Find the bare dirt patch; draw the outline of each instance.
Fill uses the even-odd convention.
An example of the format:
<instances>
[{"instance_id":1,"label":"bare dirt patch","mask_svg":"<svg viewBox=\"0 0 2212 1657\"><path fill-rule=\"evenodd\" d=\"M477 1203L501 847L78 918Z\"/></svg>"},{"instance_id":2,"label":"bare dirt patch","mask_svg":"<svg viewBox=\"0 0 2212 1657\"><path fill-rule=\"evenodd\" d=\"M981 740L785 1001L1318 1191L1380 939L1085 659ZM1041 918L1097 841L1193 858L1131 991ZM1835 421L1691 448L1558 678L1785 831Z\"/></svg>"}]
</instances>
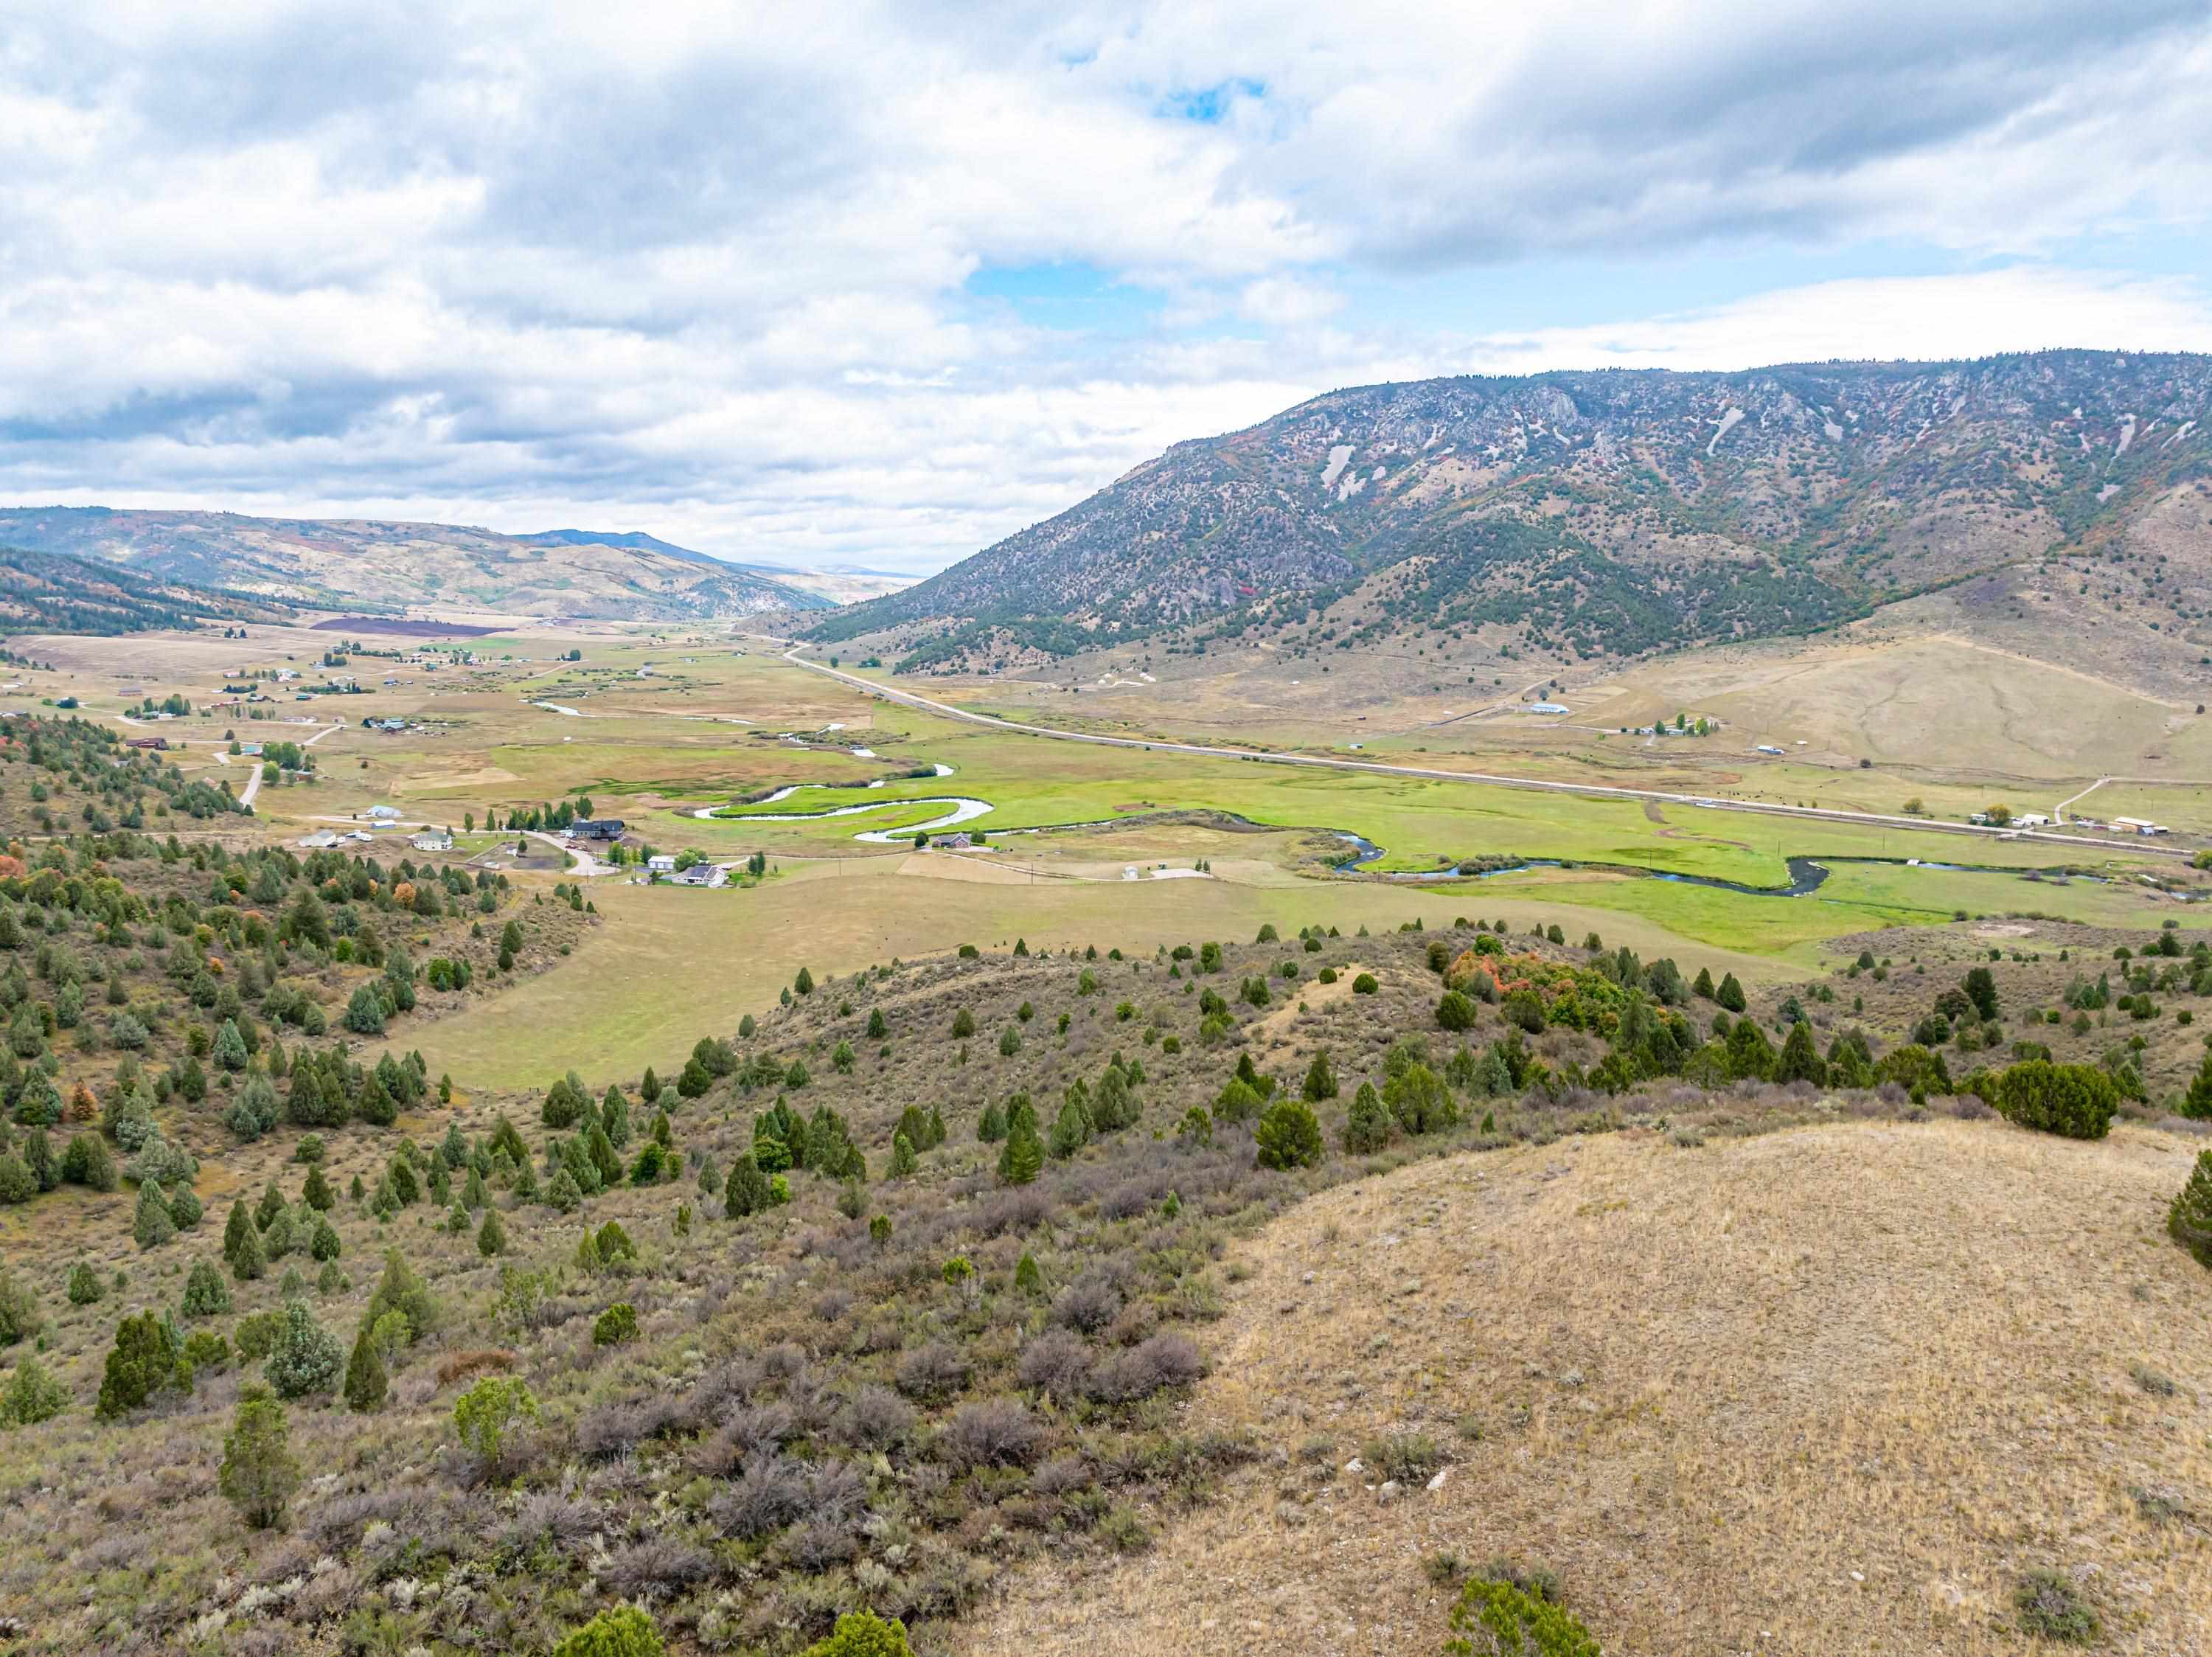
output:
<instances>
[{"instance_id":1,"label":"bare dirt patch","mask_svg":"<svg viewBox=\"0 0 2212 1657\"><path fill-rule=\"evenodd\" d=\"M1303 983L1292 992L1288 1004L1257 1020L1254 1032L1262 1039L1288 1039L1301 1012L1317 1012L1349 1000L1353 994L1352 985L1358 975L1372 969L1357 961L1338 968L1336 982L1323 984L1316 980Z\"/></svg>"}]
</instances>

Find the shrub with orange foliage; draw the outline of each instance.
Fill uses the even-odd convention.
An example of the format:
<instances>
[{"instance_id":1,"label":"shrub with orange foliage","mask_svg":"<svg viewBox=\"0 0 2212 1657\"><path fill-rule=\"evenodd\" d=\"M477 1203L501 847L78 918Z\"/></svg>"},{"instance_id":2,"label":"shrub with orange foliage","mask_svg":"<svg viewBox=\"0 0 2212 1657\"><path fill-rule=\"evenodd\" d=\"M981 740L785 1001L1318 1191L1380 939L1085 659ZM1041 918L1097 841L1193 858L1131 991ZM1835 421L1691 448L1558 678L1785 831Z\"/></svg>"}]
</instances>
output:
<instances>
[{"instance_id":1,"label":"shrub with orange foliage","mask_svg":"<svg viewBox=\"0 0 2212 1657\"><path fill-rule=\"evenodd\" d=\"M27 866L19 857L10 855L0 855L0 880L24 878L27 873Z\"/></svg>"},{"instance_id":2,"label":"shrub with orange foliage","mask_svg":"<svg viewBox=\"0 0 2212 1657\"><path fill-rule=\"evenodd\" d=\"M76 1085L70 1095L68 1110L70 1119L80 1122L94 1120L100 1112L98 1100L87 1083L81 1080Z\"/></svg>"},{"instance_id":3,"label":"shrub with orange foliage","mask_svg":"<svg viewBox=\"0 0 2212 1657\"><path fill-rule=\"evenodd\" d=\"M393 888L392 898L395 905L403 908L411 908L416 894L415 886L410 882L402 881Z\"/></svg>"},{"instance_id":4,"label":"shrub with orange foliage","mask_svg":"<svg viewBox=\"0 0 2212 1657\"><path fill-rule=\"evenodd\" d=\"M437 1372L441 1386L449 1385L480 1374L512 1370L517 1361L517 1354L512 1350L495 1349L476 1349L453 1352L441 1360Z\"/></svg>"}]
</instances>

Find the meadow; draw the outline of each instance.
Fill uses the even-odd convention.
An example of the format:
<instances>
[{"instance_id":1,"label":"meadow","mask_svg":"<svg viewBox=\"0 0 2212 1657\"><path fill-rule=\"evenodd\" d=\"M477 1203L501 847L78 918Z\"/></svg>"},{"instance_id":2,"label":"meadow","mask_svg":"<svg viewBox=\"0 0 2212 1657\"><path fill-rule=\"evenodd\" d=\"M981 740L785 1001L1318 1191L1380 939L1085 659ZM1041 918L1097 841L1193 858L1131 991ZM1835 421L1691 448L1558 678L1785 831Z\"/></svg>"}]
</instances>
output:
<instances>
[{"instance_id":1,"label":"meadow","mask_svg":"<svg viewBox=\"0 0 2212 1657\"><path fill-rule=\"evenodd\" d=\"M1462 916L1569 927L1577 940L1593 928L1651 958L1668 953L1758 983L1773 966L1751 953L1707 945L1636 916L1583 907L1550 892L1447 890L1360 882L1041 880L1034 884L929 876L953 858L895 851L870 857L785 867L759 887L713 891L599 883L592 899L606 922L569 960L434 1022L410 1023L399 1039L465 1088L499 1090L545 1086L550 1053L592 1076L637 1077L649 1063L672 1074L702 1032L732 1030L744 1014L766 1011L803 966L819 976L939 953L966 942L997 953L1024 941L1032 950L1141 950L1210 940L1248 941L1269 923L1286 933L1304 925L1389 933L1416 920L1434 930Z\"/></svg>"}]
</instances>

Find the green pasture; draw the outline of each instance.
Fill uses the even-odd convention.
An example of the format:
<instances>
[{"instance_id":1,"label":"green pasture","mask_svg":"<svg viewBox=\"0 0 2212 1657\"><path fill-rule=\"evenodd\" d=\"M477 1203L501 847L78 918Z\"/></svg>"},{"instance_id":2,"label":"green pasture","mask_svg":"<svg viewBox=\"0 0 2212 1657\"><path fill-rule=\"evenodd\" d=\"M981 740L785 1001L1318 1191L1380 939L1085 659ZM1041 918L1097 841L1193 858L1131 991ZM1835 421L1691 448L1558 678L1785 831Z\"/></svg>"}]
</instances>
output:
<instances>
[{"instance_id":1,"label":"green pasture","mask_svg":"<svg viewBox=\"0 0 2212 1657\"><path fill-rule=\"evenodd\" d=\"M1221 809L1271 826L1357 832L1387 850L1378 870L1419 871L1448 858L1499 856L1613 863L1765 885L1785 884L1788 856L1956 858L2010 867L2050 867L2068 860L2069 849L2034 842L1974 839L1880 825L1781 819L1693 807L1662 806L1655 821L1641 802L1462 783L1307 770L1176 753L1068 744L963 726L905 708L878 708L878 726L903 732L897 764L937 759L955 767L952 777L896 781L870 797L894 800L954 793L988 800L995 809L970 825L990 832L1124 817L1151 810ZM744 845L825 856L854 850L856 832L927 819L921 807L911 818L888 812L807 822L687 821L666 833L692 836L702 848ZM778 813L860 802L861 795L837 790L836 795L802 794L768 809ZM781 780L811 781L796 765Z\"/></svg>"}]
</instances>

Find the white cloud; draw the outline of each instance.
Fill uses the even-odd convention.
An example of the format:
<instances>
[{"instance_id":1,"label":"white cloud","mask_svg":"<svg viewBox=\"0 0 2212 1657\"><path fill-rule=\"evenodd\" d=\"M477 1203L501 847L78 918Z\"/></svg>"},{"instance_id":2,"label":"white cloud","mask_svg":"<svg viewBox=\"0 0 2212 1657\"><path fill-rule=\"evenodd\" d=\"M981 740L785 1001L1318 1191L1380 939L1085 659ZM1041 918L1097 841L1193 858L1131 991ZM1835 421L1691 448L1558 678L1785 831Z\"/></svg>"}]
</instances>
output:
<instances>
[{"instance_id":1,"label":"white cloud","mask_svg":"<svg viewBox=\"0 0 2212 1657\"><path fill-rule=\"evenodd\" d=\"M535 527L562 521L642 527L730 553L934 566L1058 509L1175 440L1243 425L1319 389L1375 379L1613 363L1726 368L1835 355L1946 356L2056 344L2212 348L2204 292L2196 283L2065 268L2053 253L2118 224L2199 235L2212 194L2212 40L2201 3L2151 0L2114 15L2043 0L2013 4L1586 5L1572 13L1379 3L829 8L799 27L769 8L479 1L326 8L269 0L191 8L33 0L0 43L0 498L394 514ZM1382 320L1351 298L1412 272L1563 257L1628 259L1688 245L1862 247L1889 241L1986 253L2034 249L2038 263L1967 275L1812 283L1708 310L1650 316L1630 293L1571 325L1505 333L1439 302ZM1024 265L1096 271L1115 314L975 303L963 287L976 272Z\"/></svg>"}]
</instances>

